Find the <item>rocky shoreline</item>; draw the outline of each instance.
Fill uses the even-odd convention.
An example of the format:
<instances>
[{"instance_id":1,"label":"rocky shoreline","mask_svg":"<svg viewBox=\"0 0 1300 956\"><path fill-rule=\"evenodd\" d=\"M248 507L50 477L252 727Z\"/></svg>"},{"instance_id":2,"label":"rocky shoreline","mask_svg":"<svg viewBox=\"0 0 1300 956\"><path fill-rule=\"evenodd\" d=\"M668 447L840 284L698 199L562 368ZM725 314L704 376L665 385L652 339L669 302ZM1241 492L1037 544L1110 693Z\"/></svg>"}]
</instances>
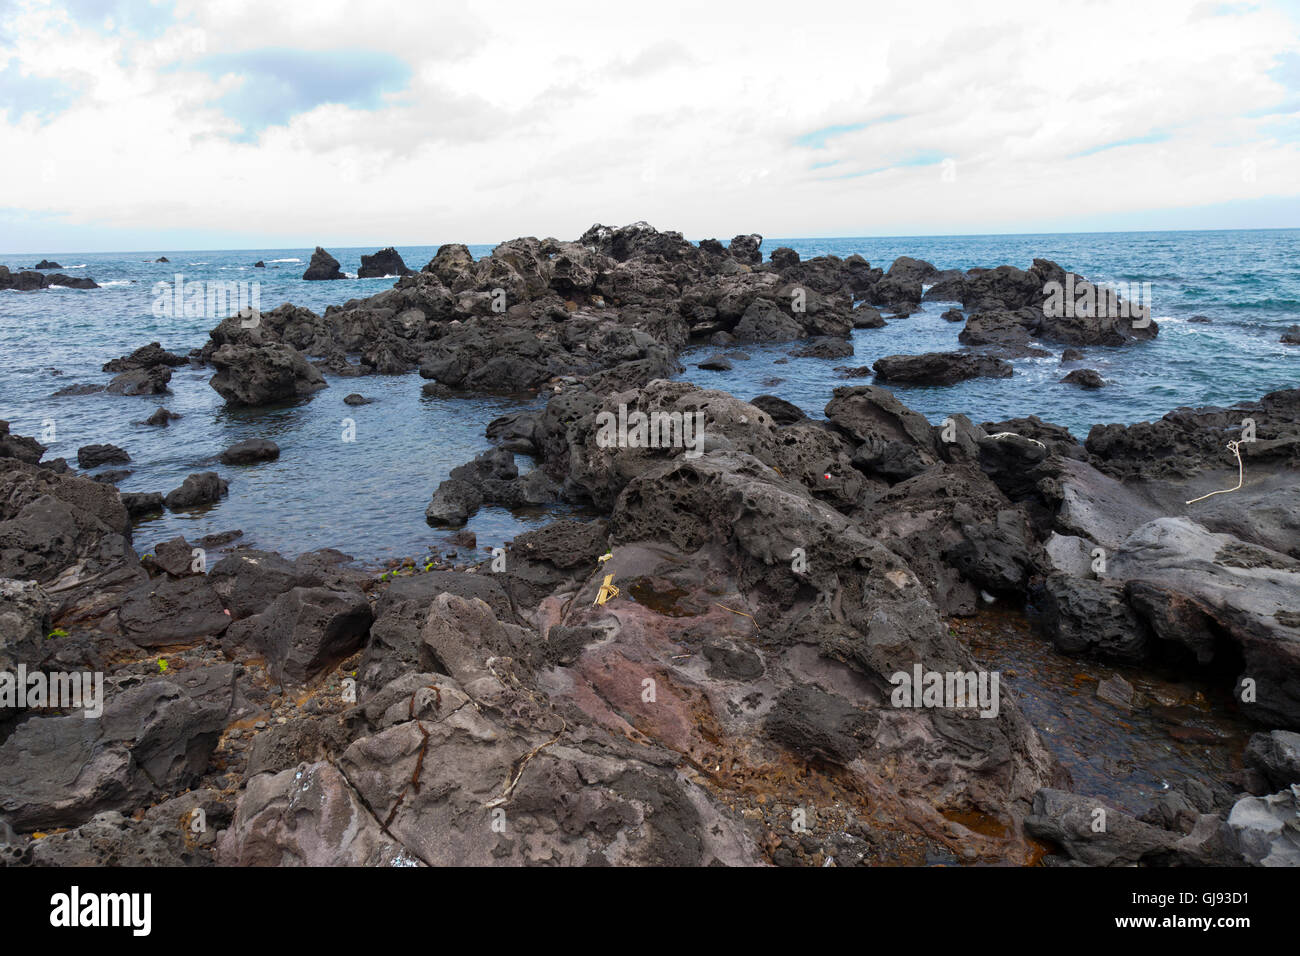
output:
<instances>
[{"instance_id":1,"label":"rocky shoreline","mask_svg":"<svg viewBox=\"0 0 1300 956\"><path fill-rule=\"evenodd\" d=\"M165 394L173 366L205 363L227 404L252 407L312 396L336 376L419 372L430 392L542 393L547 404L491 422L492 449L459 467L433 493L426 519L456 529L481 506L584 505L593 515L526 532L489 558L462 546L373 574L332 549L290 558L237 545L207 565L207 545L176 538L142 559L132 546L132 520L150 509L207 506L227 492L214 472L144 502L44 457L40 444L0 427L0 671L103 673L103 717L0 702L0 861L22 864L211 865L806 864L1300 865L1300 781L1300 390L1281 391L1229 408L1176 409L1156 422L1095 426L1084 440L1035 417L977 424L958 410L935 426L880 384L836 387L818 421L776 395L741 397L672 380L684 347L804 340L809 355L851 356L850 332L902 321L924 301L960 302L960 350L876 361L876 381L908 385L1011 372L1006 360L1056 346L1124 346L1154 337L1157 323L1045 309L1051 284L1094 288L1050 261L956 272L902 256L885 271L856 256L806 259L780 248L764 263L759 235L694 244L641 223L616 229L596 225L576 241L512 239L478 262L454 244L380 294L315 313L292 305L222 320L188 357L150 345L106 364L124 394ZM1141 819L1088 792L1081 794L1006 687L981 709L897 696L897 674L984 675L955 626L989 603L1028 609L1042 637L1068 656L1183 669L1230 691L1238 714L1255 725L1239 769L1215 785L1177 781ZM1118 706L1143 707L1121 680L1103 691ZM229 452L255 462L279 452L255 443ZM390 248L372 266L388 275L406 267ZM86 462L114 462L112 446L87 446ZM308 269L335 278L322 249ZM700 446L688 440L691 421L704 422Z\"/></svg>"}]
</instances>

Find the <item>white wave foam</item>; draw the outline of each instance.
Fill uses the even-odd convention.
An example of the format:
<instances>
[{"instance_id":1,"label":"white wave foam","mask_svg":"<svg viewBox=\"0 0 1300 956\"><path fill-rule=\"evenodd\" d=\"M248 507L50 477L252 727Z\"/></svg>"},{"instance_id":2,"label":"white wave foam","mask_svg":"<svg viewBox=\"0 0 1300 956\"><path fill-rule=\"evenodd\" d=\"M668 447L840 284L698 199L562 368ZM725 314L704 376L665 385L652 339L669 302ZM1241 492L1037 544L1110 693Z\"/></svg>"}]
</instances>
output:
<instances>
[{"instance_id":1,"label":"white wave foam","mask_svg":"<svg viewBox=\"0 0 1300 956\"><path fill-rule=\"evenodd\" d=\"M270 262L277 263L301 263L303 260L299 258L284 258L280 259L267 260Z\"/></svg>"}]
</instances>

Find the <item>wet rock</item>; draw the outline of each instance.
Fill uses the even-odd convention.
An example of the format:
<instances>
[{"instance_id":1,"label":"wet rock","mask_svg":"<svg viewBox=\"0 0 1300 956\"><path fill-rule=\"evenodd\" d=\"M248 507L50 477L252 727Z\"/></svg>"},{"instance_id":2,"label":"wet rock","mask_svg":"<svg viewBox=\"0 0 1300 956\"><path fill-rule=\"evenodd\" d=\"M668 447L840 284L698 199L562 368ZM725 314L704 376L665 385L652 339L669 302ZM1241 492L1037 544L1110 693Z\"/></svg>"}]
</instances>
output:
<instances>
[{"instance_id":1,"label":"wet rock","mask_svg":"<svg viewBox=\"0 0 1300 956\"><path fill-rule=\"evenodd\" d=\"M131 461L130 455L123 449L117 446L109 444L95 444L81 447L78 451L77 456L78 465L83 469L91 469L106 464L125 463Z\"/></svg>"},{"instance_id":2,"label":"wet rock","mask_svg":"<svg viewBox=\"0 0 1300 956\"><path fill-rule=\"evenodd\" d=\"M1104 386L1105 382L1099 373L1091 369L1077 369L1070 372L1062 379L1062 383L1076 385L1086 389L1098 389Z\"/></svg>"},{"instance_id":3,"label":"wet rock","mask_svg":"<svg viewBox=\"0 0 1300 956\"><path fill-rule=\"evenodd\" d=\"M243 536L244 531L236 529L228 531L215 533L203 536L197 539L196 543L205 548L216 548L229 543Z\"/></svg>"},{"instance_id":4,"label":"wet rock","mask_svg":"<svg viewBox=\"0 0 1300 956\"><path fill-rule=\"evenodd\" d=\"M371 255L362 255L360 267L358 271L358 278L380 278L388 276L400 276L411 275L412 271L405 264L399 253L392 247L387 247ZM313 256L313 266L316 260Z\"/></svg>"},{"instance_id":5,"label":"wet rock","mask_svg":"<svg viewBox=\"0 0 1300 956\"><path fill-rule=\"evenodd\" d=\"M160 407L145 420L143 424L154 426L160 426L165 427L169 425L170 421L178 419L182 417L180 414L174 413L164 407Z\"/></svg>"},{"instance_id":6,"label":"wet rock","mask_svg":"<svg viewBox=\"0 0 1300 956\"><path fill-rule=\"evenodd\" d=\"M112 360L102 366L102 371L116 373L137 370L148 370L159 365L178 367L188 364L188 360L185 356L169 352L162 348L159 342L155 341L139 348L128 355Z\"/></svg>"},{"instance_id":7,"label":"wet rock","mask_svg":"<svg viewBox=\"0 0 1300 956\"><path fill-rule=\"evenodd\" d=\"M359 406L373 403L374 399L368 398L356 393L351 393L343 399L344 403L351 406Z\"/></svg>"},{"instance_id":8,"label":"wet rock","mask_svg":"<svg viewBox=\"0 0 1300 956\"><path fill-rule=\"evenodd\" d=\"M90 476L91 480L112 485L116 485L134 473L129 469L112 469Z\"/></svg>"},{"instance_id":9,"label":"wet rock","mask_svg":"<svg viewBox=\"0 0 1300 956\"><path fill-rule=\"evenodd\" d=\"M253 268L266 268L265 262L263 260L259 260L253 264Z\"/></svg>"},{"instance_id":10,"label":"wet rock","mask_svg":"<svg viewBox=\"0 0 1300 956\"><path fill-rule=\"evenodd\" d=\"M989 377L1004 378L1013 375L1012 365L1000 359L970 353L952 352L948 353L929 353L918 355L894 355L883 357L872 364L877 376L882 381L930 385L947 385L977 377Z\"/></svg>"},{"instance_id":11,"label":"wet rock","mask_svg":"<svg viewBox=\"0 0 1300 956\"><path fill-rule=\"evenodd\" d=\"M730 371L734 368L732 362L724 356L720 355L716 355L706 359L702 362L698 363L697 367L703 370L716 371Z\"/></svg>"},{"instance_id":12,"label":"wet rock","mask_svg":"<svg viewBox=\"0 0 1300 956\"><path fill-rule=\"evenodd\" d=\"M33 291L56 286L61 286L82 289L96 289L100 287L93 280L87 277L72 278L60 273L47 276L35 270L12 272L6 266L0 266L0 290Z\"/></svg>"},{"instance_id":13,"label":"wet rock","mask_svg":"<svg viewBox=\"0 0 1300 956\"><path fill-rule=\"evenodd\" d=\"M875 329L885 327L887 323L878 310L872 306L862 303L853 309L851 314L852 328L857 329Z\"/></svg>"},{"instance_id":14,"label":"wet rock","mask_svg":"<svg viewBox=\"0 0 1300 956\"><path fill-rule=\"evenodd\" d=\"M79 396L104 392L107 388L103 385L85 383L71 385L60 389L53 393L51 397L64 397Z\"/></svg>"},{"instance_id":15,"label":"wet rock","mask_svg":"<svg viewBox=\"0 0 1300 956\"><path fill-rule=\"evenodd\" d=\"M279 446L274 442L267 439L247 439L229 447L220 454L220 461L225 465L249 465L278 459L280 452Z\"/></svg>"},{"instance_id":16,"label":"wet rock","mask_svg":"<svg viewBox=\"0 0 1300 956\"><path fill-rule=\"evenodd\" d=\"M168 386L172 373L170 368L164 365L156 365L146 369L128 370L114 376L106 388L107 393L129 396L167 394L171 392Z\"/></svg>"},{"instance_id":17,"label":"wet rock","mask_svg":"<svg viewBox=\"0 0 1300 956\"><path fill-rule=\"evenodd\" d=\"M1287 331L1282 334L1279 341L1283 344L1300 345L1300 325L1292 325Z\"/></svg>"},{"instance_id":18,"label":"wet rock","mask_svg":"<svg viewBox=\"0 0 1300 956\"><path fill-rule=\"evenodd\" d=\"M430 525L438 527L459 527L464 525L483 503L484 499L480 488L467 481L451 478L440 484L426 510L426 520Z\"/></svg>"},{"instance_id":19,"label":"wet rock","mask_svg":"<svg viewBox=\"0 0 1300 956\"><path fill-rule=\"evenodd\" d=\"M1099 682L1096 694L1099 699L1127 712L1133 709L1135 691L1131 684L1118 675L1113 676Z\"/></svg>"},{"instance_id":20,"label":"wet rock","mask_svg":"<svg viewBox=\"0 0 1300 956\"><path fill-rule=\"evenodd\" d=\"M311 281L344 279L346 276L340 270L338 261L321 247L316 247L307 269L302 276L303 280Z\"/></svg>"},{"instance_id":21,"label":"wet rock","mask_svg":"<svg viewBox=\"0 0 1300 956\"><path fill-rule=\"evenodd\" d=\"M204 472L189 475L179 487L169 492L164 498L164 504L169 510L176 511L197 508L216 503L228 493L228 483L215 472Z\"/></svg>"},{"instance_id":22,"label":"wet rock","mask_svg":"<svg viewBox=\"0 0 1300 956\"><path fill-rule=\"evenodd\" d=\"M1149 641L1146 629L1126 600L1122 584L1072 577L1062 574L1050 574L1046 578L1036 604L1040 622L1058 649L1067 654L1088 653L1115 660L1134 662L1143 660L1148 651Z\"/></svg>"},{"instance_id":23,"label":"wet rock","mask_svg":"<svg viewBox=\"0 0 1300 956\"><path fill-rule=\"evenodd\" d=\"M209 383L230 405L257 406L308 395L328 386L323 377L293 346L278 344L251 346L225 344L211 355L211 362L218 370Z\"/></svg>"},{"instance_id":24,"label":"wet rock","mask_svg":"<svg viewBox=\"0 0 1300 956\"><path fill-rule=\"evenodd\" d=\"M61 269L63 267L56 262L46 259L42 259L39 263L30 268L37 270Z\"/></svg>"},{"instance_id":25,"label":"wet rock","mask_svg":"<svg viewBox=\"0 0 1300 956\"><path fill-rule=\"evenodd\" d=\"M854 355L853 345L848 340L826 337L822 337L815 340L810 344L800 348L791 353L794 357L811 358L839 358Z\"/></svg>"},{"instance_id":26,"label":"wet rock","mask_svg":"<svg viewBox=\"0 0 1300 956\"><path fill-rule=\"evenodd\" d=\"M976 312L970 315L958 338L963 344L973 346L989 345L998 346L1025 346L1037 331L1042 317L1032 309L1022 309L1018 311L997 310Z\"/></svg>"},{"instance_id":27,"label":"wet rock","mask_svg":"<svg viewBox=\"0 0 1300 956\"><path fill-rule=\"evenodd\" d=\"M961 322L966 318L960 308L952 308L942 312L940 317L949 322Z\"/></svg>"},{"instance_id":28,"label":"wet rock","mask_svg":"<svg viewBox=\"0 0 1300 956\"><path fill-rule=\"evenodd\" d=\"M34 465L39 462L47 448L34 439L11 433L9 422L0 420L0 459L13 459Z\"/></svg>"},{"instance_id":29,"label":"wet rock","mask_svg":"<svg viewBox=\"0 0 1300 956\"><path fill-rule=\"evenodd\" d=\"M1081 350L1073 348L1067 348L1063 350L1060 361L1063 364L1068 362L1081 361L1085 358L1085 354Z\"/></svg>"},{"instance_id":30,"label":"wet rock","mask_svg":"<svg viewBox=\"0 0 1300 956\"><path fill-rule=\"evenodd\" d=\"M161 493L152 492L150 493L123 493L120 497L124 508L132 520L151 514L160 513L164 510L164 499Z\"/></svg>"}]
</instances>

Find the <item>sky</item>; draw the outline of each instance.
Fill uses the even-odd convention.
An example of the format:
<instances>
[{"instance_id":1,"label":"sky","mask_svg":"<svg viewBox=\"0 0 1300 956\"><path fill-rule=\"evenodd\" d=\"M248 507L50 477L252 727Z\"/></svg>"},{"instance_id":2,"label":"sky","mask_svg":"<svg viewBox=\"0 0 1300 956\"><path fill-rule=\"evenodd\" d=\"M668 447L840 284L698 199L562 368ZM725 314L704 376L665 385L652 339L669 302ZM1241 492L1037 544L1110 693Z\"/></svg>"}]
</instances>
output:
<instances>
[{"instance_id":1,"label":"sky","mask_svg":"<svg viewBox=\"0 0 1300 956\"><path fill-rule=\"evenodd\" d=\"M521 235L575 238L590 225L647 221L695 239L758 232L770 237L947 235L1076 231L1300 227L1300 0L1248 3L1157 0L830 2L584 3L235 0L0 2L0 251L41 252L489 243Z\"/></svg>"}]
</instances>

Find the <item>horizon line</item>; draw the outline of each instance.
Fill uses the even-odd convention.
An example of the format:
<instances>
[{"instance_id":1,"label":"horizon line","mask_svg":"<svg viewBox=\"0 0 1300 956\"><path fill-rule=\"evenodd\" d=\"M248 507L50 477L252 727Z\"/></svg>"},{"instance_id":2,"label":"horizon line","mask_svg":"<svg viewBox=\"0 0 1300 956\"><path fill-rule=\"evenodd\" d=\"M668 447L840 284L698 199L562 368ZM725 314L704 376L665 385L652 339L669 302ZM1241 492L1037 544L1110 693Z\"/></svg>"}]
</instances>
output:
<instances>
[{"instance_id":1,"label":"horizon line","mask_svg":"<svg viewBox=\"0 0 1300 956\"><path fill-rule=\"evenodd\" d=\"M1268 232L1300 231L1300 226L1285 227L1261 227L1182 229L1148 229L961 233L921 233L882 235L841 235L763 236L762 245L774 241L879 240L900 239L962 239L969 238L1154 234ZM159 247L152 249L79 251L67 252L0 252L0 257L47 255L139 255L177 253L281 251L297 251L305 246L246 246L242 247L214 247L189 249L174 247ZM557 237L518 236L508 239L484 242L400 243L409 247L438 248L445 245L460 244L467 246L495 246L521 238L553 238ZM337 249L368 249L375 244L346 245L331 243ZM713 236L686 240L694 245L711 238L724 242L730 241ZM393 247L399 244L375 245L376 250ZM308 252L326 247L317 242ZM676 230L657 230L662 233ZM28 271L19 266L18 271Z\"/></svg>"}]
</instances>

